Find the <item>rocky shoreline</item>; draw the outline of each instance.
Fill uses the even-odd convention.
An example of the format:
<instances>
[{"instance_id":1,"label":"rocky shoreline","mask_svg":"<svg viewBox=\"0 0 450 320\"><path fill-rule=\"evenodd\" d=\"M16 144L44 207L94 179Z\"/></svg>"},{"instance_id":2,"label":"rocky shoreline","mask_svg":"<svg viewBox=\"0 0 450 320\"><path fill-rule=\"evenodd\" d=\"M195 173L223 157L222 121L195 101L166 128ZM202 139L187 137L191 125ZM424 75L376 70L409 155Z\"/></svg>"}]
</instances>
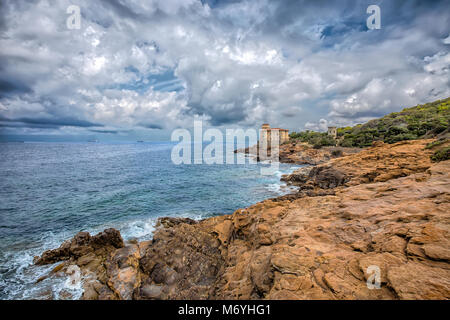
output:
<instances>
[{"instance_id":1,"label":"rocky shoreline","mask_svg":"<svg viewBox=\"0 0 450 320\"><path fill-rule=\"evenodd\" d=\"M56 249L47 251L34 260L39 265L59 263L49 275L65 277L73 266L78 267L82 275L84 292L81 299L450 299L450 160L434 163L430 159L433 150L424 148L431 140L400 141L391 145L377 142L371 147L358 152L352 151L317 150L291 143L281 146L280 156L283 161L295 163L310 163L316 166L300 169L282 179L289 183L300 187L298 192L261 202L244 209L238 209L232 214L196 221L184 218L160 218L152 241L125 243L117 230L109 229L95 236L82 231ZM368 266L377 266L381 272L381 288L368 289Z\"/></svg>"},{"instance_id":2,"label":"rocky shoreline","mask_svg":"<svg viewBox=\"0 0 450 320\"><path fill-rule=\"evenodd\" d=\"M294 141L290 141L279 146L279 161L282 163L286 163L302 165L317 165L328 161L334 158L357 153L362 150L359 148L333 147L324 147L320 149L316 149L306 143ZM248 148L235 150L235 153L243 153L255 157L258 161L271 160L270 156L271 150L270 146L267 150L267 156L264 158L260 158L257 145Z\"/></svg>"}]
</instances>

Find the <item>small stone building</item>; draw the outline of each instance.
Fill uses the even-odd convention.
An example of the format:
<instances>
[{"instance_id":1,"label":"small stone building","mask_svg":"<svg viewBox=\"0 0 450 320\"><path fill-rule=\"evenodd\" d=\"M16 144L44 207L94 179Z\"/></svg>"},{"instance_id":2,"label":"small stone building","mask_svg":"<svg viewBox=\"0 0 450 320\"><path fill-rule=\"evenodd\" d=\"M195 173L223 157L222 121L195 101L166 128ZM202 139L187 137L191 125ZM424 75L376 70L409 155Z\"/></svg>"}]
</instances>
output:
<instances>
[{"instance_id":1,"label":"small stone building","mask_svg":"<svg viewBox=\"0 0 450 320\"><path fill-rule=\"evenodd\" d=\"M328 136L330 136L334 138L335 140L337 137L337 128L333 126L329 126L331 127L328 127Z\"/></svg>"},{"instance_id":2,"label":"small stone building","mask_svg":"<svg viewBox=\"0 0 450 320\"><path fill-rule=\"evenodd\" d=\"M281 144L289 140L289 131L288 129L274 128L270 128L269 124L266 123L262 125L261 130L261 134L260 138L262 141L266 141L269 146L271 141L272 132L277 131L278 131L279 137L279 143Z\"/></svg>"}]
</instances>

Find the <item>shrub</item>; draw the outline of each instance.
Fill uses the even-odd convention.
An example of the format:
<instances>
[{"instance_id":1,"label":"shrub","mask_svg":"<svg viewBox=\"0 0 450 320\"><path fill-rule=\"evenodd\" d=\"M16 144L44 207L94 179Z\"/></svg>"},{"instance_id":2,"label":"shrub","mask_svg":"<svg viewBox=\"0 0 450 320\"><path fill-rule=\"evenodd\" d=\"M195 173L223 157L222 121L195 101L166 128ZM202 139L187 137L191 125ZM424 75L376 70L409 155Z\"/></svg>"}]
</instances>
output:
<instances>
[{"instance_id":1,"label":"shrub","mask_svg":"<svg viewBox=\"0 0 450 320\"><path fill-rule=\"evenodd\" d=\"M305 132L300 132L298 133L294 132L290 134L291 139L296 139L302 141L302 142L306 142L318 148L319 148L323 146L334 146L335 144L335 140L326 133L323 133L311 131L303 131Z\"/></svg>"},{"instance_id":2,"label":"shrub","mask_svg":"<svg viewBox=\"0 0 450 320\"><path fill-rule=\"evenodd\" d=\"M449 141L449 139L447 138L441 138L441 139L431 142L426 145L425 149L430 149L437 146L441 145Z\"/></svg>"},{"instance_id":3,"label":"shrub","mask_svg":"<svg viewBox=\"0 0 450 320\"><path fill-rule=\"evenodd\" d=\"M325 136L323 136L320 140L320 144L323 146L335 146L336 142L335 139L327 135Z\"/></svg>"},{"instance_id":4,"label":"shrub","mask_svg":"<svg viewBox=\"0 0 450 320\"><path fill-rule=\"evenodd\" d=\"M417 139L417 136L415 134L409 133L404 133L393 136L388 136L384 141L384 142L389 143L393 143L406 140L412 140Z\"/></svg>"},{"instance_id":5,"label":"shrub","mask_svg":"<svg viewBox=\"0 0 450 320\"><path fill-rule=\"evenodd\" d=\"M341 157L343 154L342 150L338 149L337 150L333 150L331 153L332 156L335 157Z\"/></svg>"},{"instance_id":6,"label":"shrub","mask_svg":"<svg viewBox=\"0 0 450 320\"><path fill-rule=\"evenodd\" d=\"M450 159L450 146L442 149L438 150L431 156L431 160L435 162L438 162L448 160Z\"/></svg>"},{"instance_id":7,"label":"shrub","mask_svg":"<svg viewBox=\"0 0 450 320\"><path fill-rule=\"evenodd\" d=\"M290 138L293 139L298 139L300 137L300 133L298 133L294 131L295 132L291 132L289 135Z\"/></svg>"},{"instance_id":8,"label":"shrub","mask_svg":"<svg viewBox=\"0 0 450 320\"><path fill-rule=\"evenodd\" d=\"M339 144L339 145L343 147L353 147L354 145L353 140L349 138L345 139Z\"/></svg>"}]
</instances>

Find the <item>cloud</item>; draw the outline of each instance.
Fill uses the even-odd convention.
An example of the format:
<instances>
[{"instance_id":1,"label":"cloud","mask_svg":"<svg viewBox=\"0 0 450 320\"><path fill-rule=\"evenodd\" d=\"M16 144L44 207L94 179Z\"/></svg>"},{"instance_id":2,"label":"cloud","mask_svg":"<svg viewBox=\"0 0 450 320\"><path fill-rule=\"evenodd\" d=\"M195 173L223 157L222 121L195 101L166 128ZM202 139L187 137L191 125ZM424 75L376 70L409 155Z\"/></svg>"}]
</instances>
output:
<instances>
[{"instance_id":1,"label":"cloud","mask_svg":"<svg viewBox=\"0 0 450 320\"><path fill-rule=\"evenodd\" d=\"M57 128L62 126L77 127L87 128L90 127L100 127L104 125L98 124L83 120L68 118L61 118L57 119L53 118L25 118L27 117L22 118L12 119L4 117L0 117L0 122L12 123L13 126L19 124L19 126L25 126L45 128Z\"/></svg>"},{"instance_id":2,"label":"cloud","mask_svg":"<svg viewBox=\"0 0 450 320\"><path fill-rule=\"evenodd\" d=\"M181 1L173 0L133 1L38 1L22 2L2 0L0 18L0 115L6 120L0 125L22 132L28 127L36 135L41 130L80 133L99 129L114 132L132 132L142 130L169 132L175 128L192 126L193 118L202 117L211 126L258 126L264 122L294 130L301 128L323 130L325 122L340 125L353 124L416 104L450 96L449 69L448 24L450 17L445 1L400 1L380 2L382 21L381 30L368 30L366 26L366 7L374 1L341 1L333 3L322 1ZM82 15L80 31L66 28L66 8L72 4L80 5Z\"/></svg>"},{"instance_id":3,"label":"cloud","mask_svg":"<svg viewBox=\"0 0 450 320\"><path fill-rule=\"evenodd\" d=\"M321 119L317 122L307 122L305 125L305 129L309 130L318 131L326 131L329 125L328 121L325 119Z\"/></svg>"},{"instance_id":4,"label":"cloud","mask_svg":"<svg viewBox=\"0 0 450 320\"><path fill-rule=\"evenodd\" d=\"M450 44L450 34L448 37L442 40L443 43L446 44Z\"/></svg>"},{"instance_id":5,"label":"cloud","mask_svg":"<svg viewBox=\"0 0 450 320\"><path fill-rule=\"evenodd\" d=\"M120 132L117 130L98 130L90 129L92 130L88 130L95 133L108 134L117 134Z\"/></svg>"},{"instance_id":6,"label":"cloud","mask_svg":"<svg viewBox=\"0 0 450 320\"><path fill-rule=\"evenodd\" d=\"M149 124L139 124L143 127L150 129L158 129L160 130L164 128L160 125L151 123Z\"/></svg>"}]
</instances>

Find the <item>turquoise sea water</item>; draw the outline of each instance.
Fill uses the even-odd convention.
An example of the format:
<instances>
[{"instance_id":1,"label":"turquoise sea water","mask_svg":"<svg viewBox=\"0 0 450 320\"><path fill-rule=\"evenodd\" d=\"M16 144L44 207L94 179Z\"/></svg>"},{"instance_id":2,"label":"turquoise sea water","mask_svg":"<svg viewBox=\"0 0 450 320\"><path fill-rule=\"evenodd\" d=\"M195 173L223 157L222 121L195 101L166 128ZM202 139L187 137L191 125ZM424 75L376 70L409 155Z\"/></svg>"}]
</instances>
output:
<instances>
[{"instance_id":1,"label":"turquoise sea water","mask_svg":"<svg viewBox=\"0 0 450 320\"><path fill-rule=\"evenodd\" d=\"M36 285L35 281L52 267L37 267L32 265L32 258L46 249L55 248L81 230L95 233L109 227L119 228L124 239L135 238L139 240L150 239L156 219L162 216L175 216L199 219L230 213L239 208L245 207L264 199L277 196L291 191L280 180L281 174L290 172L296 167L281 164L279 169L273 175L265 176L260 174L260 164L176 165L172 163L170 156L174 143L132 143L128 144L100 143L0 143L0 299L58 298L61 290L69 290L75 298L81 292L75 288L67 288L63 280L47 279Z\"/></svg>"}]
</instances>

